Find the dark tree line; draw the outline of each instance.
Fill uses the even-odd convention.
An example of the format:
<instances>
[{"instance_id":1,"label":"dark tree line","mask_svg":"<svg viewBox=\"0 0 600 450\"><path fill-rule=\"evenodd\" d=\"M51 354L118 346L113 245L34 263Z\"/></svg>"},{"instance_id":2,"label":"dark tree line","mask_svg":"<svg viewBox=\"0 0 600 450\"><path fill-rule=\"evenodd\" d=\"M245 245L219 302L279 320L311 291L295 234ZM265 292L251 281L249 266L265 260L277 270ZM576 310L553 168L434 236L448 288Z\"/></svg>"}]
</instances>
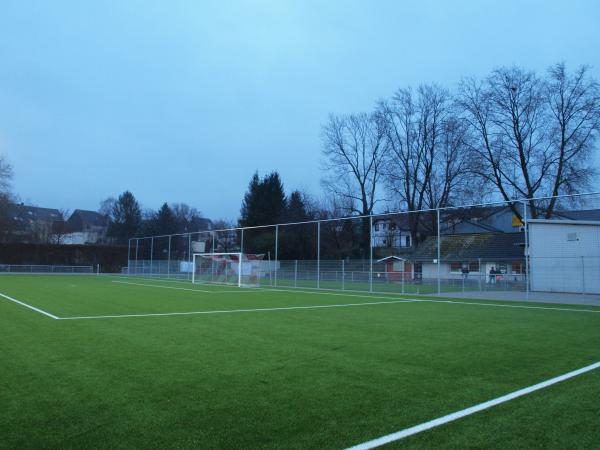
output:
<instances>
[{"instance_id":1,"label":"dark tree line","mask_svg":"<svg viewBox=\"0 0 600 450\"><path fill-rule=\"evenodd\" d=\"M202 217L201 213L197 210L184 203L175 203L171 205L165 202L158 211L147 210L143 211L135 196L130 191L126 191L116 199L110 197L102 202L99 211L108 216L110 220L108 235L121 243L126 243L129 238L139 236L162 235L198 231L201 226L200 221Z\"/></svg>"}]
</instances>

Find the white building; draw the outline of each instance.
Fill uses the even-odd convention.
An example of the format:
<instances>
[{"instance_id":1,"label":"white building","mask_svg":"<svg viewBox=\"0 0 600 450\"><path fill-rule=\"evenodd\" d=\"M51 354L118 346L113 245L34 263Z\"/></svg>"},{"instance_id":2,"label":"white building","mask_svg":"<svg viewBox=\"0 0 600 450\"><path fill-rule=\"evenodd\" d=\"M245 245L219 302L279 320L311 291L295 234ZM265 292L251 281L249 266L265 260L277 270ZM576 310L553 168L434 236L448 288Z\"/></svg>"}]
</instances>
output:
<instances>
[{"instance_id":1,"label":"white building","mask_svg":"<svg viewBox=\"0 0 600 450\"><path fill-rule=\"evenodd\" d=\"M388 218L378 219L373 221L372 242L372 246L378 248L406 248L411 247L412 241L411 235L407 225L400 220L396 220Z\"/></svg>"}]
</instances>

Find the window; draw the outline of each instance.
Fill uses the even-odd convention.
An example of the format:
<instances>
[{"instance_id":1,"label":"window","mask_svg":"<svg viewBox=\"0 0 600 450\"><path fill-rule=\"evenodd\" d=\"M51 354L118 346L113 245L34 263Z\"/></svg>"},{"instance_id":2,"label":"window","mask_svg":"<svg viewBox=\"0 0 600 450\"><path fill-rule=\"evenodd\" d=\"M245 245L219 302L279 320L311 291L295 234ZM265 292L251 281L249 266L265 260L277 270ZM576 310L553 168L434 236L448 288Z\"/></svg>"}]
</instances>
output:
<instances>
[{"instance_id":1,"label":"window","mask_svg":"<svg viewBox=\"0 0 600 450\"><path fill-rule=\"evenodd\" d=\"M470 262L469 264L469 268L470 272L479 272L479 262L477 261L473 262Z\"/></svg>"},{"instance_id":2,"label":"window","mask_svg":"<svg viewBox=\"0 0 600 450\"><path fill-rule=\"evenodd\" d=\"M411 243L410 240L410 236L406 236L405 239L405 245L406 247L410 247Z\"/></svg>"},{"instance_id":3,"label":"window","mask_svg":"<svg viewBox=\"0 0 600 450\"><path fill-rule=\"evenodd\" d=\"M469 272L479 272L479 264L476 260L471 262L455 262L451 263L450 267L450 271L456 273L462 273L463 268L468 267Z\"/></svg>"}]
</instances>

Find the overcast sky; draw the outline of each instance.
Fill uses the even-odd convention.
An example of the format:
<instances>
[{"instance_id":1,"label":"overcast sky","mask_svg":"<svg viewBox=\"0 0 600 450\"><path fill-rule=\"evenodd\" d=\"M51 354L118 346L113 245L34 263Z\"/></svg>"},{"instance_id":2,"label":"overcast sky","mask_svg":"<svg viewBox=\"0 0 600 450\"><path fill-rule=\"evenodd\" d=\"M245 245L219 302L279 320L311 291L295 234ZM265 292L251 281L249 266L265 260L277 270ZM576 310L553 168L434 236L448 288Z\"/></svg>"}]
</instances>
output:
<instances>
[{"instance_id":1,"label":"overcast sky","mask_svg":"<svg viewBox=\"0 0 600 450\"><path fill-rule=\"evenodd\" d=\"M540 72L553 63L564 60L571 69L583 63L593 65L593 75L600 80L600 1L440 1L284 1L132 1L44 1L2 0L0 7L0 150L15 168L14 190L24 201L43 207L97 209L100 200L129 188L146 208L158 208L162 202L185 202L198 208L209 218L237 218L244 191L253 172L280 171L287 191L299 187L318 195L320 176L320 128L329 113L369 111L377 99L391 95L397 88L434 81L452 88L463 75L483 76L497 66L517 64Z\"/></svg>"}]
</instances>

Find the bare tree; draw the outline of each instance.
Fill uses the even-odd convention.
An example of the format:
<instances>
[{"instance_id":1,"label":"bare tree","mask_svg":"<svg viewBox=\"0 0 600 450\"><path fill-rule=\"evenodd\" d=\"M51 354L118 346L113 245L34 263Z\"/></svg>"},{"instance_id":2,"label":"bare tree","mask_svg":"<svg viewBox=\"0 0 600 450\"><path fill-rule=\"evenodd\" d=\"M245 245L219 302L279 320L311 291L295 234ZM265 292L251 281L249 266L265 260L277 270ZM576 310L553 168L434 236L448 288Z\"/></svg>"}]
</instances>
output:
<instances>
[{"instance_id":1,"label":"bare tree","mask_svg":"<svg viewBox=\"0 0 600 450\"><path fill-rule=\"evenodd\" d=\"M67 225L67 220L70 215L70 211L67 209L59 209L59 217L52 225L52 232L51 239L52 243L60 245L64 243L65 236L68 232Z\"/></svg>"},{"instance_id":2,"label":"bare tree","mask_svg":"<svg viewBox=\"0 0 600 450\"><path fill-rule=\"evenodd\" d=\"M115 205L117 201L114 197L111 196L101 201L99 206L98 213L99 213L112 219L112 215Z\"/></svg>"},{"instance_id":3,"label":"bare tree","mask_svg":"<svg viewBox=\"0 0 600 450\"><path fill-rule=\"evenodd\" d=\"M10 212L11 204L14 200L13 196L10 191L13 174L12 168L4 156L0 155L0 242L5 242L9 240L14 232L16 225Z\"/></svg>"},{"instance_id":4,"label":"bare tree","mask_svg":"<svg viewBox=\"0 0 600 450\"><path fill-rule=\"evenodd\" d=\"M379 110L385 121L387 158L386 156L385 175L386 187L396 202L396 206L415 213L409 215L409 227L414 239L423 232L424 218L429 222L425 228L432 232L436 225L432 215L420 213L424 209L448 206L465 198L472 188L473 175L467 142L469 138L467 124L458 118L453 108L453 99L447 90L435 85L422 85L415 91L411 88L398 90L391 100L380 102Z\"/></svg>"},{"instance_id":5,"label":"bare tree","mask_svg":"<svg viewBox=\"0 0 600 450\"><path fill-rule=\"evenodd\" d=\"M563 65L559 64L550 69L550 80L542 80L533 73L516 67L496 69L483 83L472 79L462 80L457 101L477 139L472 148L478 159L478 174L486 181L493 185L504 200L508 202L515 215L520 218L523 212L512 200L517 197L531 199L536 197L575 192L589 182L593 172L586 167L586 159L591 153L598 131L598 89L596 84L587 78L587 68L580 69L573 75L569 77ZM549 205L530 200L527 205L533 217L552 216L555 201Z\"/></svg>"},{"instance_id":6,"label":"bare tree","mask_svg":"<svg viewBox=\"0 0 600 450\"><path fill-rule=\"evenodd\" d=\"M549 79L546 96L551 116L550 144L553 156L552 167L552 177L549 181L552 198L546 212L546 216L550 217L556 205L558 195L576 193L579 189L590 187L590 181L599 173L589 162L592 158L600 127L600 90L597 82L588 76L589 68L585 66L580 67L572 74L568 74L564 63L559 63L551 67L548 71Z\"/></svg>"},{"instance_id":7,"label":"bare tree","mask_svg":"<svg viewBox=\"0 0 600 450\"><path fill-rule=\"evenodd\" d=\"M330 115L328 123L323 128L322 134L325 177L322 181L328 191L341 199L342 204L348 205L350 213L366 216L372 214L375 206L379 202L378 193L382 176L385 151L385 128L381 115L376 113L370 114L361 113L342 116ZM361 251L365 257L369 244L369 236L368 219L364 218L361 230Z\"/></svg>"},{"instance_id":8,"label":"bare tree","mask_svg":"<svg viewBox=\"0 0 600 450\"><path fill-rule=\"evenodd\" d=\"M384 154L384 128L383 123L379 115L362 113L343 116L330 115L328 124L323 127L322 135L324 162L324 169L327 175L323 180L324 186L338 197L345 199L344 203L351 208L349 212L361 215L368 215L372 213L375 206L378 201L378 189L381 179Z\"/></svg>"}]
</instances>

